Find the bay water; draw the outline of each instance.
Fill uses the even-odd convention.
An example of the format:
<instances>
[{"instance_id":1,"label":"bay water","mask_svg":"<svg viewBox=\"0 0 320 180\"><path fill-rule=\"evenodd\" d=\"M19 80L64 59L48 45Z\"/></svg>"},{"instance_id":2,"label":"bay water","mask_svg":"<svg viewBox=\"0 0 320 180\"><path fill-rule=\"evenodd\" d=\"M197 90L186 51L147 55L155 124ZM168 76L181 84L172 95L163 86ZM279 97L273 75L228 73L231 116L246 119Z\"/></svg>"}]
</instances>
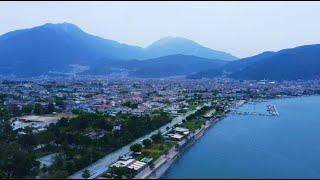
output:
<instances>
[{"instance_id":1,"label":"bay water","mask_svg":"<svg viewBox=\"0 0 320 180\"><path fill-rule=\"evenodd\" d=\"M198 140L195 144L186 149L163 176L163 178L320 178L320 96L277 99L255 104L246 104L240 107L237 111L243 111L263 113L267 113L265 105L274 104L278 110L281 116L276 116L240 115L230 114L219 122L208 129L204 136Z\"/></svg>"}]
</instances>

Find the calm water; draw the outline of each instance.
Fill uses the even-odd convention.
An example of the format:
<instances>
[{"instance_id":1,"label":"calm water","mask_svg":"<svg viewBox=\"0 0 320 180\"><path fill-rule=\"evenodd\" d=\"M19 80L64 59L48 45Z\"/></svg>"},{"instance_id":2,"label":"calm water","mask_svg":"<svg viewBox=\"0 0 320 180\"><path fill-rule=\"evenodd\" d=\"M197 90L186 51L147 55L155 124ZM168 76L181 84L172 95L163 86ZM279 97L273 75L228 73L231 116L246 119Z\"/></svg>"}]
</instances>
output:
<instances>
[{"instance_id":1,"label":"calm water","mask_svg":"<svg viewBox=\"0 0 320 180\"><path fill-rule=\"evenodd\" d=\"M266 112L266 105L271 103L276 105L280 115L279 117L273 117L230 115L209 129L201 139L182 154L179 159L175 162L164 176L164 178L320 178L320 96L273 100L253 105L244 105L238 110L247 111Z\"/></svg>"}]
</instances>

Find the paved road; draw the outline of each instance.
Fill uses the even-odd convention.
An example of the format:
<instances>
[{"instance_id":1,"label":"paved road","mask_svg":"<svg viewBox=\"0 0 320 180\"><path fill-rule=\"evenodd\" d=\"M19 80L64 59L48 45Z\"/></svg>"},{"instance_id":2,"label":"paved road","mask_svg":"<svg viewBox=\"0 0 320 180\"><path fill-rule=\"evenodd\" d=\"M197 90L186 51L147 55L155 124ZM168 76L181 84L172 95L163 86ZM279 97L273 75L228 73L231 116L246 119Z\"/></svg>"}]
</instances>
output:
<instances>
[{"instance_id":1,"label":"paved road","mask_svg":"<svg viewBox=\"0 0 320 180\"><path fill-rule=\"evenodd\" d=\"M92 176L88 179L93 179L107 171L109 167L113 162L117 161L119 157L124 155L130 151L130 146L133 144L138 143L147 138L149 138L159 130L163 133L167 132L166 127L170 128L177 124L181 122L189 115L193 113L200 108L204 106L197 106L196 110L190 111L184 115L179 116L175 118L169 123L150 133L119 149L105 156L94 163L81 170L70 176L69 175L69 179L83 179L82 174L85 169L88 169L91 175Z\"/></svg>"}]
</instances>

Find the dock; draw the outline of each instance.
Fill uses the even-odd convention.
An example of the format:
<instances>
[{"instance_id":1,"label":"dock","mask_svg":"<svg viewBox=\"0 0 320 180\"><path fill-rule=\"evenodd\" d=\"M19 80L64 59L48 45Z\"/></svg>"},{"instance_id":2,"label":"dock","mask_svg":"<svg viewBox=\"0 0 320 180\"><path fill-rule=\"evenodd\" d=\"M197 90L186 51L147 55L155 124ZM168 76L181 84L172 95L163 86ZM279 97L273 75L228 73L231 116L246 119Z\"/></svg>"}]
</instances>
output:
<instances>
[{"instance_id":1,"label":"dock","mask_svg":"<svg viewBox=\"0 0 320 180\"><path fill-rule=\"evenodd\" d=\"M270 104L268 105L267 106L267 110L271 115L275 116L279 116L280 115L275 105Z\"/></svg>"},{"instance_id":2,"label":"dock","mask_svg":"<svg viewBox=\"0 0 320 180\"><path fill-rule=\"evenodd\" d=\"M242 111L233 111L232 114L241 115L250 115L265 116L278 116L280 115L275 105L270 104L266 106L267 110L267 112L265 113L258 112Z\"/></svg>"}]
</instances>

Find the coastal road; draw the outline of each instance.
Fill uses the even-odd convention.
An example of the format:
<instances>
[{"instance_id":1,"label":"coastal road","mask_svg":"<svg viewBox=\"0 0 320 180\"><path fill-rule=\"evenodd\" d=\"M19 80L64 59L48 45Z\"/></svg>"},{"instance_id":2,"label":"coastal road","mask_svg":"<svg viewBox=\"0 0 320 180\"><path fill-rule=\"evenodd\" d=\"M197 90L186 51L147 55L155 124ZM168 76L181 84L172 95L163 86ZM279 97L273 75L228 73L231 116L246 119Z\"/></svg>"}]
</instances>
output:
<instances>
[{"instance_id":1,"label":"coastal road","mask_svg":"<svg viewBox=\"0 0 320 180\"><path fill-rule=\"evenodd\" d=\"M69 179L83 179L82 174L85 169L89 170L91 177L89 177L89 179L93 179L104 173L104 172L108 170L109 166L113 163L118 160L119 157L124 155L130 151L130 147L132 144L139 143L143 140L147 138L149 138L154 134L158 132L159 129L163 134L167 131L166 129L167 127L171 128L175 125L180 123L188 116L204 106L204 105L196 107L196 110L190 111L183 115L179 116L175 118L169 123L150 133L140 138L121 148L105 156L94 163L81 170L70 176L69 175Z\"/></svg>"}]
</instances>

